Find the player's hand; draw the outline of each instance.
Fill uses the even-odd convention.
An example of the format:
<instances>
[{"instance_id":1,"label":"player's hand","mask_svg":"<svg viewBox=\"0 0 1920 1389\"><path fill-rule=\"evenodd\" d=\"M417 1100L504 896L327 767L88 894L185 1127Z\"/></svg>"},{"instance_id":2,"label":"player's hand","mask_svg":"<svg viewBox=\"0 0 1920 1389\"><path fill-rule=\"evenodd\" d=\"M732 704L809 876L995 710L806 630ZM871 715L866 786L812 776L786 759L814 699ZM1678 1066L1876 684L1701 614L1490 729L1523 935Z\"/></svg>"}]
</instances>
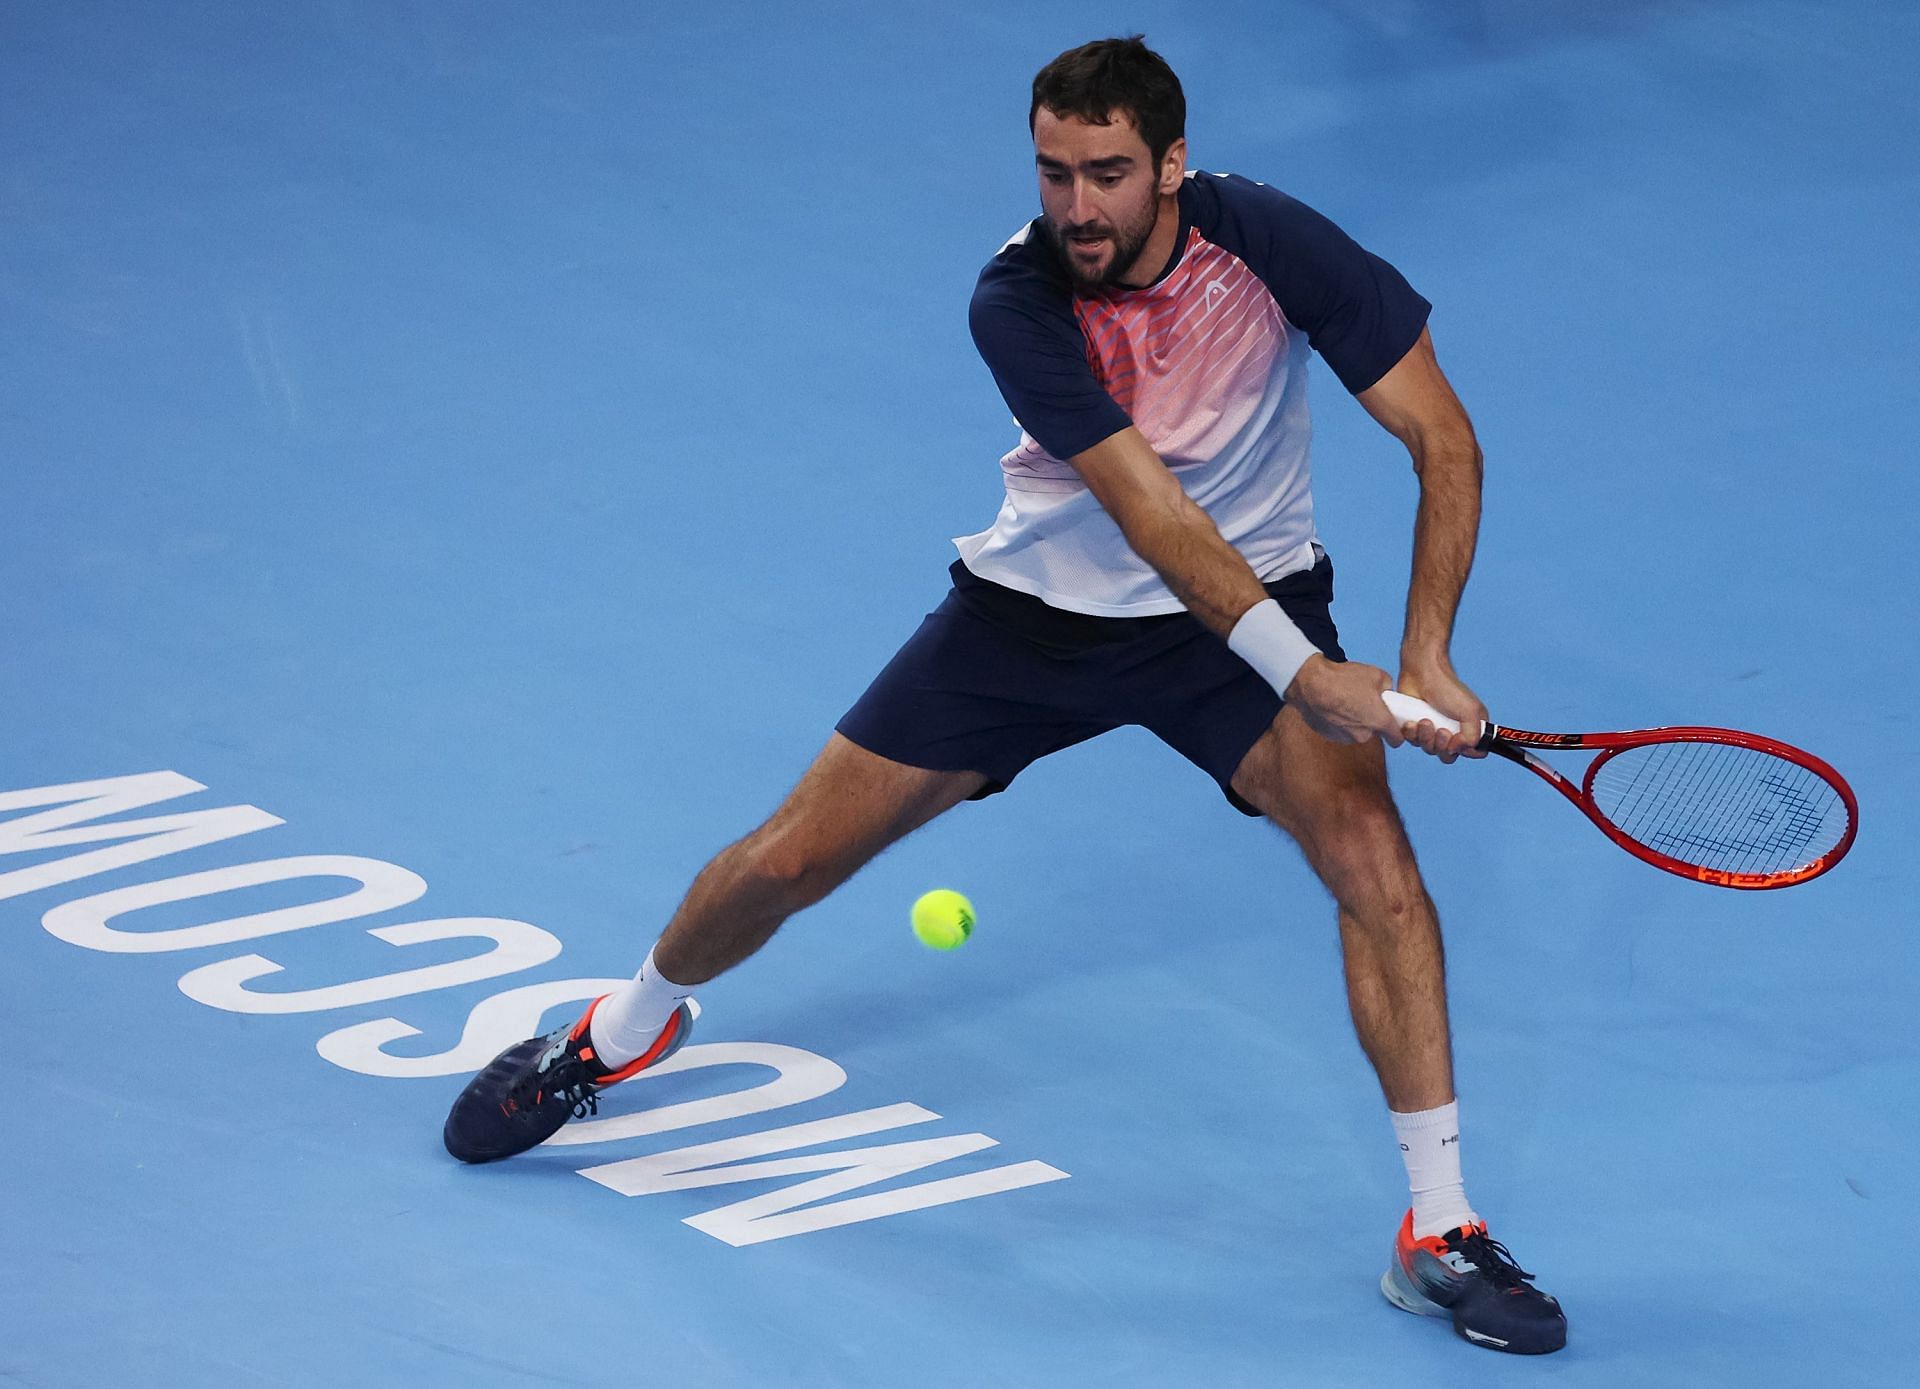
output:
<instances>
[{"instance_id":1,"label":"player's hand","mask_svg":"<svg viewBox=\"0 0 1920 1389\"><path fill-rule=\"evenodd\" d=\"M1317 733L1333 742L1364 743L1376 737L1397 748L1403 740L1400 728L1379 697L1381 692L1392 687L1391 676L1381 668L1356 662L1338 663L1316 654L1303 665L1286 691L1286 698Z\"/></svg>"},{"instance_id":2,"label":"player's hand","mask_svg":"<svg viewBox=\"0 0 1920 1389\"><path fill-rule=\"evenodd\" d=\"M1426 720L1404 726L1404 739L1448 764L1463 756L1472 759L1485 758L1486 752L1475 746L1489 713L1476 694L1461 681L1445 658L1431 658L1418 663L1404 660L1398 690L1422 699L1462 724L1458 735L1441 730Z\"/></svg>"}]
</instances>

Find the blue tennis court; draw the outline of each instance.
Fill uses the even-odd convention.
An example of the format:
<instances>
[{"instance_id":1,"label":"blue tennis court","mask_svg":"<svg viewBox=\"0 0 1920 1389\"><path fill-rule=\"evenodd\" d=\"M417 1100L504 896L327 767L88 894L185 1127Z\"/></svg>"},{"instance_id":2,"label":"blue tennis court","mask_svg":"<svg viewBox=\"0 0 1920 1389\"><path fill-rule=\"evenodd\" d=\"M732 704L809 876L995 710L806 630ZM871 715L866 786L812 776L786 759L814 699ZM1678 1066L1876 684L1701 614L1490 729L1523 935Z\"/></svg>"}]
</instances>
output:
<instances>
[{"instance_id":1,"label":"blue tennis court","mask_svg":"<svg viewBox=\"0 0 1920 1389\"><path fill-rule=\"evenodd\" d=\"M1234 4L534 6L418 0L0 7L0 1009L16 1070L0 1141L0 1385L1381 1386L1418 1376L1575 1386L1904 1386L1920 1351L1910 1274L1920 1218L1920 954L1911 902L1916 479L1909 425L1920 312L1920 10L1892 0ZM1071 748L906 841L708 990L693 1045L524 1158L466 1169L443 1152L439 1126L467 1074L632 973L700 865L770 812L868 681L945 591L950 542L992 519L1015 426L968 338L966 303L981 265L1037 208L1025 103L1035 68L1085 39L1139 30L1182 75L1193 166L1265 179L1331 215L1433 300L1432 336L1488 455L1482 546L1453 654L1498 719L1544 730L1725 723L1807 745L1848 774L1862 804L1858 847L1832 875L1783 893L1719 892L1637 865L1516 768L1394 756L1395 787L1446 927L1468 1184L1477 1205L1570 1315L1568 1349L1538 1361L1482 1353L1377 1290L1406 1189L1377 1087L1348 1020L1331 905L1294 848L1137 729ZM1404 450L1319 373L1315 487L1348 652L1390 666L1400 630L1415 491ZM936 955L909 934L907 905L931 886L965 890L982 918L966 949Z\"/></svg>"}]
</instances>

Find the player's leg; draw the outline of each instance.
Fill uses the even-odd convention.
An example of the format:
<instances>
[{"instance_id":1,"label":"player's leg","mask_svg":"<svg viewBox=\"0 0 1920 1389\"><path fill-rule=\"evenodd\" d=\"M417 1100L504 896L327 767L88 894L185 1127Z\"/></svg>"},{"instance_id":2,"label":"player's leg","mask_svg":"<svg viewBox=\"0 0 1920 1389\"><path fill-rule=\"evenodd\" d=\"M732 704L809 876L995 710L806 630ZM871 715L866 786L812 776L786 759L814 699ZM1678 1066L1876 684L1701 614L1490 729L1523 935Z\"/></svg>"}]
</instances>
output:
<instances>
[{"instance_id":1,"label":"player's leg","mask_svg":"<svg viewBox=\"0 0 1920 1389\"><path fill-rule=\"evenodd\" d=\"M654 949L654 959L664 977L690 986L704 983L755 953L788 917L824 898L886 847L982 789L988 778L982 773L927 770L895 762L864 749L837 732L776 812L760 827L716 856L699 874Z\"/></svg>"},{"instance_id":2,"label":"player's leg","mask_svg":"<svg viewBox=\"0 0 1920 1389\"><path fill-rule=\"evenodd\" d=\"M1438 925L1387 788L1381 747L1337 745L1319 737L1243 662L1196 622L1166 629L1164 651L1127 659L1125 670L1143 710L1138 720L1209 774L1245 812L1267 815L1293 834L1338 903L1355 1025L1393 1109L1409 1112L1444 1104L1452 1098L1443 967ZM1267 584L1268 591L1330 660L1345 660L1330 612L1333 584L1332 562L1321 553L1312 568Z\"/></svg>"},{"instance_id":3,"label":"player's leg","mask_svg":"<svg viewBox=\"0 0 1920 1389\"><path fill-rule=\"evenodd\" d=\"M1170 627L1163 659L1129 659L1126 668L1142 712L1130 714L1214 778L1238 809L1271 818L1295 837L1336 902L1354 1027L1386 1094L1414 1200L1382 1288L1399 1307L1450 1318L1461 1336L1509 1350L1547 1351L1564 1344L1565 1324L1556 1303L1536 1291L1474 1216L1461 1180L1440 927L1386 783L1384 748L1334 744L1313 733L1254 672L1196 623L1185 641ZM1322 555L1311 569L1268 583L1268 591L1329 659L1345 660L1330 613L1332 564Z\"/></svg>"},{"instance_id":4,"label":"player's leg","mask_svg":"<svg viewBox=\"0 0 1920 1389\"><path fill-rule=\"evenodd\" d=\"M1539 1291L1468 1206L1460 1174L1459 1125L1453 1090L1443 951L1439 923L1387 784L1382 745L1335 744L1314 733L1294 711L1285 708L1238 766L1232 790L1293 836L1338 905L1347 986L1354 1025L1388 1101L1415 1202L1401 1223L1381 1290L1395 1305L1412 1312L1450 1318L1458 1335L1477 1344L1518 1353L1545 1353L1564 1346L1567 1322L1556 1300Z\"/></svg>"},{"instance_id":5,"label":"player's leg","mask_svg":"<svg viewBox=\"0 0 1920 1389\"><path fill-rule=\"evenodd\" d=\"M757 952L788 917L825 897L884 848L980 790L989 780L983 772L933 770L900 762L868 750L837 731L770 820L717 855L697 877L635 979L594 1004L588 1015L586 1042L608 1073L620 1073L654 1051L693 990Z\"/></svg>"},{"instance_id":6,"label":"player's leg","mask_svg":"<svg viewBox=\"0 0 1920 1389\"><path fill-rule=\"evenodd\" d=\"M1335 744L1315 734L1293 710L1285 709L1247 755L1233 778L1233 790L1292 836L1337 903L1349 1001L1356 1031L1392 1110L1409 1114L1442 1106L1454 1099L1442 942L1436 911L1426 891L1387 784L1381 744Z\"/></svg>"}]
</instances>

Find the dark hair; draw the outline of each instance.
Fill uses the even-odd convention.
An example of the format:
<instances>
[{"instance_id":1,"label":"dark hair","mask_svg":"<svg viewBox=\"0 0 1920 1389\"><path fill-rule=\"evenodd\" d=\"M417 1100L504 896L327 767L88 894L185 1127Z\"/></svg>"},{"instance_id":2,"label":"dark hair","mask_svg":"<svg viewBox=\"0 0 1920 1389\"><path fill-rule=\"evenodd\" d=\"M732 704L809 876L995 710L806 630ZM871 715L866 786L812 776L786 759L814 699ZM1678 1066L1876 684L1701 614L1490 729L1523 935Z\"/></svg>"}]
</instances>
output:
<instances>
[{"instance_id":1,"label":"dark hair","mask_svg":"<svg viewBox=\"0 0 1920 1389\"><path fill-rule=\"evenodd\" d=\"M1130 117L1157 165L1173 142L1183 137L1186 109L1182 87L1170 66L1137 35L1094 41L1059 54L1034 77L1029 118L1030 133L1042 105L1057 116L1074 116L1093 124L1107 125L1118 112Z\"/></svg>"}]
</instances>

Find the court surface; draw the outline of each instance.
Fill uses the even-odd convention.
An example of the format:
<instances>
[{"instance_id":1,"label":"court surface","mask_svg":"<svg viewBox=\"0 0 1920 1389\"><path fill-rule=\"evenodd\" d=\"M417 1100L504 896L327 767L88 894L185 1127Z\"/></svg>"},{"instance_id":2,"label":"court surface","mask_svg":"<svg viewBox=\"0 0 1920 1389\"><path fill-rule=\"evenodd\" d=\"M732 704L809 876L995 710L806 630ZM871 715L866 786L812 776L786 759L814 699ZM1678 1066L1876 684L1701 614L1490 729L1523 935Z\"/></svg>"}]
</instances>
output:
<instances>
[{"instance_id":1,"label":"court surface","mask_svg":"<svg viewBox=\"0 0 1920 1389\"><path fill-rule=\"evenodd\" d=\"M1481 1384L1890 1386L1910 1382L1920 1063L1912 876L1916 341L1920 13L1906 3L1472 3L543 6L338 0L313 6L0 5L0 1007L13 1071L0 1136L0 1383L11 1385L1387 1386L1416 1378ZM1187 85L1194 165L1266 179L1332 215L1434 300L1433 335L1489 455L1487 522L1455 658L1501 719L1540 729L1729 722L1809 745L1851 775L1864 809L1854 856L1826 880L1779 894L1720 893L1635 865L1517 769L1396 759L1396 787L1448 928L1469 1192L1573 1320L1564 1355L1510 1361L1388 1307L1375 1287L1405 1191L1383 1110L1347 1024L1330 909L1293 850L1145 735L1124 733L1066 753L902 845L706 996L695 1046L545 1150L484 1170L449 1161L438 1127L466 1072L634 968L698 865L771 808L866 681L943 592L951 538L988 523L1013 429L965 330L972 277L1037 205L1023 115L1032 71L1063 47L1137 28ZM1384 665L1395 651L1415 487L1403 453L1318 370L1317 491L1347 649ZM939 957L908 934L907 903L939 884L967 890L984 918L965 950Z\"/></svg>"}]
</instances>

